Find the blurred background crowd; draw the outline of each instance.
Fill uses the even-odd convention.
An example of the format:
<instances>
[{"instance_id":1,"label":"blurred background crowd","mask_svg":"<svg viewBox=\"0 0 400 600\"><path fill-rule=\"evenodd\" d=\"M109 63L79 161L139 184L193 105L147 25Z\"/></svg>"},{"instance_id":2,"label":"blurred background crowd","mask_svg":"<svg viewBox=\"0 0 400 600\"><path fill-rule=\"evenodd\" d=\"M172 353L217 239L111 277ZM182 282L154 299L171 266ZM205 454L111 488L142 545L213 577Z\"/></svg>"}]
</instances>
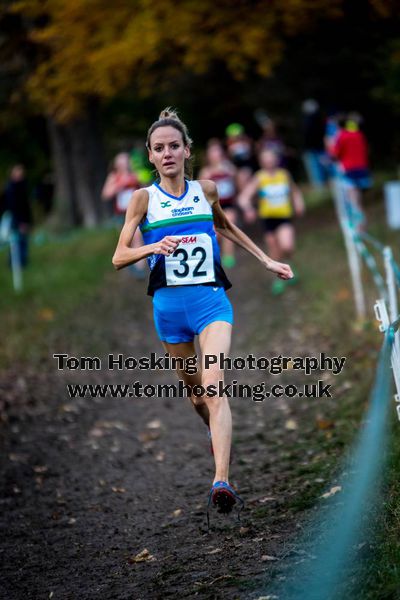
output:
<instances>
[{"instance_id":1,"label":"blurred background crowd","mask_svg":"<svg viewBox=\"0 0 400 600\"><path fill-rule=\"evenodd\" d=\"M216 180L222 201L231 218L251 221L246 186L268 161L287 173L291 183L301 183L303 192L323 190L336 175L344 176L360 207L362 194L371 186L370 165L391 177L396 177L400 140L398 15L391 0L365 0L356 3L343 0L309 2L293 0L283 6L278 3L244 1L234 7L225 2L195 8L191 2L181 2L179 9L169 0L153 3L144 0L110 6L105 0L83 0L43 2L24 1L3 3L0 14L0 54L1 58L0 125L2 140L0 155L0 213L8 212L11 226L18 236L22 266L28 264L28 238L33 229L39 242L47 232L58 232L81 226L93 228L114 216L120 224L132 191L151 182L153 177L144 148L145 131L164 105L176 106L195 140L194 175ZM227 245L224 250L225 267L234 266L233 250ZM303 210L298 201L293 209L299 215ZM268 158L260 159L264 150L274 154ZM143 276L139 265L136 276Z\"/></svg>"}]
</instances>

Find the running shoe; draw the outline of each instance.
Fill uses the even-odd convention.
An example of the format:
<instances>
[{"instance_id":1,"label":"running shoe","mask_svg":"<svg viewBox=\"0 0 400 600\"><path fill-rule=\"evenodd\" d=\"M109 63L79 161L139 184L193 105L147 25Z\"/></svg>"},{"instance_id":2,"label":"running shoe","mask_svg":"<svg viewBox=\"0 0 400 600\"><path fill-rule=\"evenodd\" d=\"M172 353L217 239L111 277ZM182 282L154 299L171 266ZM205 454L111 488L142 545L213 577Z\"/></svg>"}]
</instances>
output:
<instances>
[{"instance_id":1,"label":"running shoe","mask_svg":"<svg viewBox=\"0 0 400 600\"><path fill-rule=\"evenodd\" d=\"M273 285L272 283L271 291L273 295L280 295L285 291L286 287L286 281L285 281L281 279L276 279L278 280L274 280Z\"/></svg>"},{"instance_id":2,"label":"running shoe","mask_svg":"<svg viewBox=\"0 0 400 600\"><path fill-rule=\"evenodd\" d=\"M236 260L234 256L232 255L224 255L222 258L222 263L223 267L228 269L233 268L236 264Z\"/></svg>"},{"instance_id":3,"label":"running shoe","mask_svg":"<svg viewBox=\"0 0 400 600\"><path fill-rule=\"evenodd\" d=\"M207 523L209 528L210 524L209 519L209 512L211 505L215 506L218 512L225 514L229 514L232 510L237 501L240 505L238 513L238 519L240 522L240 513L244 506L244 501L237 493L228 482L222 481L218 481L213 484L209 494L207 509Z\"/></svg>"}]
</instances>

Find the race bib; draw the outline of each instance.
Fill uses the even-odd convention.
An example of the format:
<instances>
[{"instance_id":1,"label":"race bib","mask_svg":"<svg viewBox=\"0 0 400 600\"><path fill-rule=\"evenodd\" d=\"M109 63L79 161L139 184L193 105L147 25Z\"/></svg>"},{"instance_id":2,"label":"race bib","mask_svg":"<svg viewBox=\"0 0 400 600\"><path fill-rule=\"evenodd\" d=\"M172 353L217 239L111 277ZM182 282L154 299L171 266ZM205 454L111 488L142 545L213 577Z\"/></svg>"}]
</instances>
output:
<instances>
[{"instance_id":1,"label":"race bib","mask_svg":"<svg viewBox=\"0 0 400 600\"><path fill-rule=\"evenodd\" d=\"M215 281L213 249L211 237L208 234L202 233L182 237L180 244L173 254L165 257L166 282L167 286L186 285L192 285Z\"/></svg>"},{"instance_id":2,"label":"race bib","mask_svg":"<svg viewBox=\"0 0 400 600\"><path fill-rule=\"evenodd\" d=\"M134 191L134 189L127 189L122 191L117 194L116 206L119 212L126 212L127 209L131 198Z\"/></svg>"},{"instance_id":3,"label":"race bib","mask_svg":"<svg viewBox=\"0 0 400 600\"><path fill-rule=\"evenodd\" d=\"M280 207L288 203L289 199L289 190L287 184L271 184L265 189L261 192L263 202L268 202L270 206L276 207Z\"/></svg>"}]
</instances>

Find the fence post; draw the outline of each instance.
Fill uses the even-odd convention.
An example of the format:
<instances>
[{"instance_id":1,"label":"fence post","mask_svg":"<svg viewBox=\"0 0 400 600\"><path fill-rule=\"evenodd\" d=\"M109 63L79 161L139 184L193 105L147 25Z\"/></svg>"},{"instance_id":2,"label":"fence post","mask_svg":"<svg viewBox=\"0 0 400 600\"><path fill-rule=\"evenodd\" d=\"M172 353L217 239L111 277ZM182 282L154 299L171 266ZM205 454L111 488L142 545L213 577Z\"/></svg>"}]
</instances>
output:
<instances>
[{"instance_id":1,"label":"fence post","mask_svg":"<svg viewBox=\"0 0 400 600\"><path fill-rule=\"evenodd\" d=\"M345 202L345 190L336 178L334 185L334 198L339 221L344 237L351 276L357 316L360 319L365 319L366 315L366 307L362 279L361 262L353 236L348 217L346 213Z\"/></svg>"},{"instance_id":2,"label":"fence post","mask_svg":"<svg viewBox=\"0 0 400 600\"><path fill-rule=\"evenodd\" d=\"M383 251L387 286L388 290L389 310L389 316L392 323L398 318L398 306L397 287L393 267L393 256L392 249L388 246L386 246ZM400 356L399 330L397 330L394 335L394 340L395 356L398 361ZM400 362L396 363L400 368Z\"/></svg>"}]
</instances>

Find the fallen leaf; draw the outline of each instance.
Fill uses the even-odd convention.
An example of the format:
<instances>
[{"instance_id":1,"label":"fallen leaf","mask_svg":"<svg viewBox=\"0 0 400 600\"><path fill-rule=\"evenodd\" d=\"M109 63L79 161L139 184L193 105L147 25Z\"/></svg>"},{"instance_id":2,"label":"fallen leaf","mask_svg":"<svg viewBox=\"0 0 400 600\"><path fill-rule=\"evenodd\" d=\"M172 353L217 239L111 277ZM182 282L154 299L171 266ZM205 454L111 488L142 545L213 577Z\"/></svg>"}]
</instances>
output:
<instances>
[{"instance_id":1,"label":"fallen leaf","mask_svg":"<svg viewBox=\"0 0 400 600\"><path fill-rule=\"evenodd\" d=\"M353 385L351 381L346 380L337 388L337 392L341 393L346 391L352 389Z\"/></svg>"},{"instance_id":2,"label":"fallen leaf","mask_svg":"<svg viewBox=\"0 0 400 600\"><path fill-rule=\"evenodd\" d=\"M89 436L97 438L103 437L104 435L104 431L96 426L89 431Z\"/></svg>"},{"instance_id":3,"label":"fallen leaf","mask_svg":"<svg viewBox=\"0 0 400 600\"><path fill-rule=\"evenodd\" d=\"M38 465L33 467L33 471L36 473L44 473L48 471L48 467L46 466L42 466Z\"/></svg>"},{"instance_id":4,"label":"fallen leaf","mask_svg":"<svg viewBox=\"0 0 400 600\"><path fill-rule=\"evenodd\" d=\"M54 319L55 314L53 310L49 308L42 308L42 309L38 311L37 315L40 320L45 321L53 321Z\"/></svg>"},{"instance_id":5,"label":"fallen leaf","mask_svg":"<svg viewBox=\"0 0 400 600\"><path fill-rule=\"evenodd\" d=\"M242 535L247 534L249 532L250 528L248 527L241 526L239 530L239 533Z\"/></svg>"},{"instance_id":6,"label":"fallen leaf","mask_svg":"<svg viewBox=\"0 0 400 600\"><path fill-rule=\"evenodd\" d=\"M122 487L112 487L112 491L115 493L126 493L126 489Z\"/></svg>"},{"instance_id":7,"label":"fallen leaf","mask_svg":"<svg viewBox=\"0 0 400 600\"><path fill-rule=\"evenodd\" d=\"M222 548L218 548L214 549L207 553L210 555L216 554L220 552L222 552Z\"/></svg>"},{"instance_id":8,"label":"fallen leaf","mask_svg":"<svg viewBox=\"0 0 400 600\"><path fill-rule=\"evenodd\" d=\"M126 430L126 428L125 424L120 421L108 421L104 420L102 421L98 421L93 425L97 428L110 429Z\"/></svg>"},{"instance_id":9,"label":"fallen leaf","mask_svg":"<svg viewBox=\"0 0 400 600\"><path fill-rule=\"evenodd\" d=\"M363 548L366 544L366 542L362 542L357 545L357 550L359 550Z\"/></svg>"},{"instance_id":10,"label":"fallen leaf","mask_svg":"<svg viewBox=\"0 0 400 600\"><path fill-rule=\"evenodd\" d=\"M143 432L139 434L138 438L140 442L144 443L158 439L161 435L160 432L155 430L156 431L153 431Z\"/></svg>"},{"instance_id":11,"label":"fallen leaf","mask_svg":"<svg viewBox=\"0 0 400 600\"><path fill-rule=\"evenodd\" d=\"M63 412L72 413L79 413L79 409L76 405L70 404L64 404L60 406L59 410Z\"/></svg>"},{"instance_id":12,"label":"fallen leaf","mask_svg":"<svg viewBox=\"0 0 400 600\"><path fill-rule=\"evenodd\" d=\"M150 553L147 548L146 548L141 551L141 552L134 556L129 557L127 562L131 564L148 561L152 561L156 560L154 556L150 554Z\"/></svg>"},{"instance_id":13,"label":"fallen leaf","mask_svg":"<svg viewBox=\"0 0 400 600\"><path fill-rule=\"evenodd\" d=\"M261 557L261 561L265 562L266 561L273 561L278 560L278 558L274 556L268 555L262 555Z\"/></svg>"},{"instance_id":14,"label":"fallen leaf","mask_svg":"<svg viewBox=\"0 0 400 600\"><path fill-rule=\"evenodd\" d=\"M177 509L173 511L172 515L175 517L179 517L182 513L182 509Z\"/></svg>"},{"instance_id":15,"label":"fallen leaf","mask_svg":"<svg viewBox=\"0 0 400 600\"><path fill-rule=\"evenodd\" d=\"M215 579L211 581L210 581L208 585L210 586L219 581L226 579L232 579L233 577L232 575L228 574L220 576Z\"/></svg>"},{"instance_id":16,"label":"fallen leaf","mask_svg":"<svg viewBox=\"0 0 400 600\"><path fill-rule=\"evenodd\" d=\"M330 490L321 496L321 498L328 498L334 495L342 490L342 487L340 486L333 486Z\"/></svg>"},{"instance_id":17,"label":"fallen leaf","mask_svg":"<svg viewBox=\"0 0 400 600\"><path fill-rule=\"evenodd\" d=\"M293 431L298 429L298 425L296 421L293 419L288 419L285 423L285 428L290 431Z\"/></svg>"},{"instance_id":18,"label":"fallen leaf","mask_svg":"<svg viewBox=\"0 0 400 600\"><path fill-rule=\"evenodd\" d=\"M343 301L348 300L351 296L350 290L348 288L342 287L335 295L335 299L338 301Z\"/></svg>"},{"instance_id":19,"label":"fallen leaf","mask_svg":"<svg viewBox=\"0 0 400 600\"><path fill-rule=\"evenodd\" d=\"M26 462L26 456L22 454L14 453L10 453L8 456L9 460L13 462Z\"/></svg>"},{"instance_id":20,"label":"fallen leaf","mask_svg":"<svg viewBox=\"0 0 400 600\"><path fill-rule=\"evenodd\" d=\"M162 427L162 423L159 419L156 419L151 421L145 426L149 429L158 429Z\"/></svg>"},{"instance_id":21,"label":"fallen leaf","mask_svg":"<svg viewBox=\"0 0 400 600\"><path fill-rule=\"evenodd\" d=\"M160 451L156 456L156 461L161 462L163 462L165 458L165 453L164 451Z\"/></svg>"},{"instance_id":22,"label":"fallen leaf","mask_svg":"<svg viewBox=\"0 0 400 600\"><path fill-rule=\"evenodd\" d=\"M263 497L258 500L258 502L263 504L264 503L269 501L273 501L277 498L271 497Z\"/></svg>"},{"instance_id":23,"label":"fallen leaf","mask_svg":"<svg viewBox=\"0 0 400 600\"><path fill-rule=\"evenodd\" d=\"M317 417L316 420L316 424L318 429L322 430L326 430L334 427L335 425L334 421L321 417Z\"/></svg>"}]
</instances>

